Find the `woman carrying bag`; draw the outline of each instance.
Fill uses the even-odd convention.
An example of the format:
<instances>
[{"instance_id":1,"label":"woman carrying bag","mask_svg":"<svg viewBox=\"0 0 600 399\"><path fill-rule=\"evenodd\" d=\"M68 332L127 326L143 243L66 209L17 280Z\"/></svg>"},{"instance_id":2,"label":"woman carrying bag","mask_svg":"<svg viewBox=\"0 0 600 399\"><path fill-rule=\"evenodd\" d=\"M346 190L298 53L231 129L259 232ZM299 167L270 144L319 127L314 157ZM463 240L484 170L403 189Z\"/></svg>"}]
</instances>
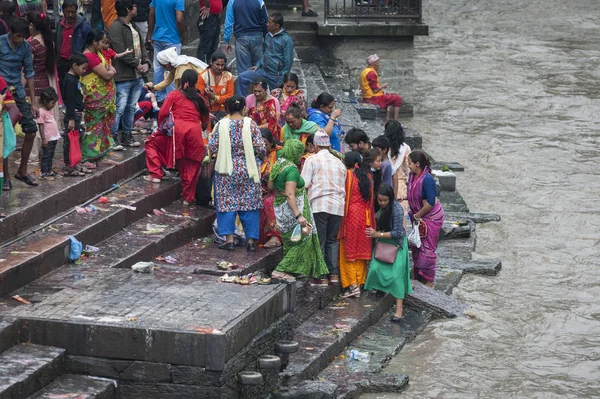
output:
<instances>
[{"instance_id":1,"label":"woman carrying bag","mask_svg":"<svg viewBox=\"0 0 600 399\"><path fill-rule=\"evenodd\" d=\"M396 199L393 188L386 184L381 184L377 196L377 200L380 207L376 220L377 231L371 228L366 228L366 236L375 239L372 259L369 266L369 270L364 288L366 290L378 290L393 295L396 299L396 309L394 315L391 319L392 322L400 322L403 315L403 300L405 295L412 293L412 287L410 279L410 270L407 239L405 230L403 225L404 215L403 209Z\"/></svg>"}]
</instances>

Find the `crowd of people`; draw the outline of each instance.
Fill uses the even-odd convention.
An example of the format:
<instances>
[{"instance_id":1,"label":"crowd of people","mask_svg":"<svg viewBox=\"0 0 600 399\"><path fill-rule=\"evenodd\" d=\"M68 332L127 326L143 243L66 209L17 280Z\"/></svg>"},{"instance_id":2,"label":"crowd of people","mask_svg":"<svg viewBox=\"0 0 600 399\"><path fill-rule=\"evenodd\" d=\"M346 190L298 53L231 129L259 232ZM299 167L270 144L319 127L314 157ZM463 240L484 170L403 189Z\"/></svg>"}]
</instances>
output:
<instances>
[{"instance_id":1,"label":"crowd of people","mask_svg":"<svg viewBox=\"0 0 600 399\"><path fill-rule=\"evenodd\" d=\"M371 54L359 79L363 100L387 110L384 133L372 141L362 129L354 128L345 131L339 119L343 115L331 93L323 92L309 103L299 85L298 76L291 72L294 49L280 13L268 14L262 1L231 0L228 4L224 30L225 52L218 49L218 35L206 30L218 29L219 2L204 0L199 17L200 41L196 58L179 54L185 33L183 0L102 0L103 30L83 17L77 0L63 0L55 41L45 10L29 10L22 16L12 15L11 2L0 2L4 33L0 38L0 105L2 109L0 186L8 192L12 187L7 157L15 148L14 131L17 125L24 135L19 166L13 178L33 187L39 184L26 170L30 161L40 162L40 177L49 181L61 176L83 176L93 172L99 161L110 152L141 145L132 134L135 119L142 117L156 119L155 126L144 141L147 169L146 181L157 184L176 169L181 179L183 203L215 207L218 235L225 238L218 248L228 251L237 250L236 226L241 224L247 251L283 246L283 258L271 276L281 280L304 276L315 285L341 284L345 298L360 297L362 290L379 290L398 298L394 321L402 318L402 300L411 289L406 230L412 222L420 225L422 245L412 248L415 278L432 287L435 277L436 243L444 216L426 153L411 150L404 140L404 131L397 119L402 99L396 94L383 92L388 86L379 82L379 57ZM227 67L231 34L236 36L237 81ZM64 164L62 174L54 170L53 157L62 132ZM147 24L138 19L138 8L147 13ZM152 82L146 76L153 69ZM344 142L350 150L343 154Z\"/></svg>"}]
</instances>

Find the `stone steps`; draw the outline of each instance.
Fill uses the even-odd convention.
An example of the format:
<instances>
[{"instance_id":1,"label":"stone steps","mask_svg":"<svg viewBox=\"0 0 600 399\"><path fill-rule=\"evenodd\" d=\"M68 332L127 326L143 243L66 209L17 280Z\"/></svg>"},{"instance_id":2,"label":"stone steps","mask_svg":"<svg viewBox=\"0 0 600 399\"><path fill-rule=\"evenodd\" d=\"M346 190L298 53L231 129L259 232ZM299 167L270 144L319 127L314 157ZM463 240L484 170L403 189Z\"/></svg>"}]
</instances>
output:
<instances>
[{"instance_id":1,"label":"stone steps","mask_svg":"<svg viewBox=\"0 0 600 399\"><path fill-rule=\"evenodd\" d=\"M115 397L115 382L111 380L87 377L89 376L67 374L59 377L41 390L28 397L28 399L68 398L103 399L111 399Z\"/></svg>"},{"instance_id":2,"label":"stone steps","mask_svg":"<svg viewBox=\"0 0 600 399\"><path fill-rule=\"evenodd\" d=\"M119 152L111 153L105 160L101 161L95 172L83 177L71 177L59 179L51 182L40 182L40 186L32 189L19 182L13 182L13 190L4 193L0 197L0 211L8 215L0 221L0 243L6 242L17 237L28 229L35 226L53 216L61 213L74 206L78 205L122 180L145 168L145 155L142 147Z\"/></svg>"},{"instance_id":3,"label":"stone steps","mask_svg":"<svg viewBox=\"0 0 600 399\"><path fill-rule=\"evenodd\" d=\"M64 368L64 356L65 350L59 348L29 344L20 344L9 349L0 354L0 398L4 399L19 398L25 398L46 386L56 377L61 374Z\"/></svg>"},{"instance_id":4,"label":"stone steps","mask_svg":"<svg viewBox=\"0 0 600 399\"><path fill-rule=\"evenodd\" d=\"M304 380L312 379L332 361L344 348L348 344L373 324L392 306L393 298L388 295L382 298L377 298L364 294L361 298L333 303L315 313L312 317L301 324L294 332L294 340L299 343L299 350L295 353L291 354L287 368L280 375L285 386L293 386ZM344 326L336 329L335 324Z\"/></svg>"},{"instance_id":5,"label":"stone steps","mask_svg":"<svg viewBox=\"0 0 600 399\"><path fill-rule=\"evenodd\" d=\"M61 219L41 230L19 241L2 248L1 256L5 259L0 264L0 277L3 281L0 291L1 297L52 271L67 261L70 241L67 236L73 235L85 245L94 245L134 222L142 218L156 207L162 207L172 203L179 195L181 183L174 180L159 184L149 183L139 177L109 194L110 204L92 203L97 209L96 214L71 212ZM122 205L136 208L134 210L121 207Z\"/></svg>"},{"instance_id":6,"label":"stone steps","mask_svg":"<svg viewBox=\"0 0 600 399\"><path fill-rule=\"evenodd\" d=\"M17 344L18 340L17 329L17 324L15 319L11 318L4 318L0 317L0 353Z\"/></svg>"}]
</instances>

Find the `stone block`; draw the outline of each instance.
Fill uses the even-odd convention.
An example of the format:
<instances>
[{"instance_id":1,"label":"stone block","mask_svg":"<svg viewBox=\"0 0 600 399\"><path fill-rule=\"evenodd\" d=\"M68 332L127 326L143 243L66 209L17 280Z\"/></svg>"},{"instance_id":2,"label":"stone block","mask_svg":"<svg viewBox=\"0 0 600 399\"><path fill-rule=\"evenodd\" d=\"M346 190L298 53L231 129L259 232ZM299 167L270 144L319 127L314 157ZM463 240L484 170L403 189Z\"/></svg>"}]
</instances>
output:
<instances>
[{"instance_id":1,"label":"stone block","mask_svg":"<svg viewBox=\"0 0 600 399\"><path fill-rule=\"evenodd\" d=\"M456 176L453 172L449 171L445 172L440 170L433 170L432 173L439 181L441 191L456 191Z\"/></svg>"},{"instance_id":2,"label":"stone block","mask_svg":"<svg viewBox=\"0 0 600 399\"><path fill-rule=\"evenodd\" d=\"M408 294L405 298L405 304L414 307L422 307L430 309L439 316L450 318L458 317L463 315L468 306L455 298L438 291L432 289L413 279L412 283L414 287L412 294Z\"/></svg>"},{"instance_id":3,"label":"stone block","mask_svg":"<svg viewBox=\"0 0 600 399\"><path fill-rule=\"evenodd\" d=\"M66 358L66 369L71 373L92 375L102 377L118 379L125 370L132 365L133 361L129 360L123 360L109 359L85 356L68 355Z\"/></svg>"},{"instance_id":4,"label":"stone block","mask_svg":"<svg viewBox=\"0 0 600 399\"><path fill-rule=\"evenodd\" d=\"M171 382L171 373L170 371L171 365L162 363L156 363L139 361L135 361L120 374L119 378L125 380L130 380L138 382Z\"/></svg>"},{"instance_id":5,"label":"stone block","mask_svg":"<svg viewBox=\"0 0 600 399\"><path fill-rule=\"evenodd\" d=\"M67 374L59 377L41 390L32 395L28 399L68 398L76 398L113 399L114 397L116 382L106 379L101 379L78 375L71 375Z\"/></svg>"},{"instance_id":6,"label":"stone block","mask_svg":"<svg viewBox=\"0 0 600 399\"><path fill-rule=\"evenodd\" d=\"M362 119L367 120L374 120L376 119L378 114L379 114L379 107L373 104L365 103L361 103L357 104L354 104L354 107Z\"/></svg>"},{"instance_id":7,"label":"stone block","mask_svg":"<svg viewBox=\"0 0 600 399\"><path fill-rule=\"evenodd\" d=\"M411 150L417 150L422 149L422 137L419 132L418 133L415 129L408 127L404 129L405 133L405 142L410 146Z\"/></svg>"},{"instance_id":8,"label":"stone block","mask_svg":"<svg viewBox=\"0 0 600 399\"><path fill-rule=\"evenodd\" d=\"M336 393L337 385L328 381L310 381L304 381L296 386L281 389L273 394L274 399L336 399Z\"/></svg>"},{"instance_id":9,"label":"stone block","mask_svg":"<svg viewBox=\"0 0 600 399\"><path fill-rule=\"evenodd\" d=\"M238 394L227 387L222 388L201 386L173 384L169 383L133 383L126 382L118 384L116 399L146 399L150 398L171 399L186 399L190 398L199 399L235 399L240 398Z\"/></svg>"}]
</instances>

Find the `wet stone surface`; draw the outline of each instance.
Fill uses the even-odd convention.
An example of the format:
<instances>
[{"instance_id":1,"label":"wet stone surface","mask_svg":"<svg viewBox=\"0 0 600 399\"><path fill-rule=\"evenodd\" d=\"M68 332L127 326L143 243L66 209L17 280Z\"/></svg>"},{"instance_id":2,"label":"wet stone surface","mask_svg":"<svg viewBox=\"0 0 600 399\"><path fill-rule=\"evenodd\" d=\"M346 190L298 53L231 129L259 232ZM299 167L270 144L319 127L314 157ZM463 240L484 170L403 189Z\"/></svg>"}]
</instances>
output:
<instances>
[{"instance_id":1,"label":"wet stone surface","mask_svg":"<svg viewBox=\"0 0 600 399\"><path fill-rule=\"evenodd\" d=\"M114 398L115 389L115 382L110 380L106 380L80 375L63 375L41 390L28 398L29 399L69 398L102 399L110 399Z\"/></svg>"}]
</instances>

